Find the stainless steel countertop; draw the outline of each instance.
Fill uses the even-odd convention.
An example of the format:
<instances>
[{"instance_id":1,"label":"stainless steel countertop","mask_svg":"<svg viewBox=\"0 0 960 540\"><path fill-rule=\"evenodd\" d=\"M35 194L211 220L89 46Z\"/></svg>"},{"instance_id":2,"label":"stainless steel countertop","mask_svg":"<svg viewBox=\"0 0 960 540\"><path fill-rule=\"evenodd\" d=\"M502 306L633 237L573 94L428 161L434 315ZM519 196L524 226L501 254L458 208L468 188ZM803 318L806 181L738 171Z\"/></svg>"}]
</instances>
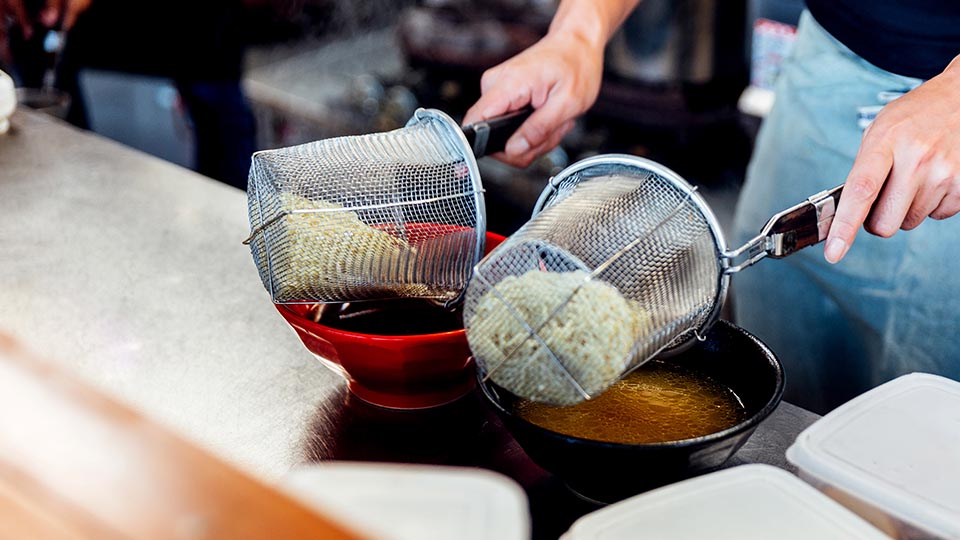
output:
<instances>
[{"instance_id":1,"label":"stainless steel countertop","mask_svg":"<svg viewBox=\"0 0 960 540\"><path fill-rule=\"evenodd\" d=\"M351 459L483 466L508 474L523 485L531 499L535 536L551 539L587 508L577 506L557 481L529 461L476 394L447 407L429 411L390 411L365 404L351 395L341 379L312 358L273 307L242 239L248 235L245 193L39 114L18 111L12 118L12 131L0 137L0 331L11 334L37 353L62 364L90 382L243 469L273 484L298 464L317 459ZM789 469L782 454L798 433L818 416L783 402L727 465L760 461ZM555 520L557 502L571 511Z\"/></svg>"},{"instance_id":2,"label":"stainless steel countertop","mask_svg":"<svg viewBox=\"0 0 960 540\"><path fill-rule=\"evenodd\" d=\"M0 139L0 327L41 355L67 366L91 382L243 468L266 479L276 479L304 458L302 443L305 424L341 385L340 379L313 359L275 310L261 284L248 249L240 243L249 234L244 192L44 116L19 110L12 118L12 130Z\"/></svg>"}]
</instances>

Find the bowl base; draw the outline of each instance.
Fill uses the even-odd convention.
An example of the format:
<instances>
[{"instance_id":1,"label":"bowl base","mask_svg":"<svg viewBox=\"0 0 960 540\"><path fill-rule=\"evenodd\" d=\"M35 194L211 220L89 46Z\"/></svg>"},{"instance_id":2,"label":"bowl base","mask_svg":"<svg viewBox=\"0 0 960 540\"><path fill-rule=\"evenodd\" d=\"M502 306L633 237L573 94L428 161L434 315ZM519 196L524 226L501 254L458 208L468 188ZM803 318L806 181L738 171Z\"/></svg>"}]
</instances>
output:
<instances>
[{"instance_id":1,"label":"bowl base","mask_svg":"<svg viewBox=\"0 0 960 540\"><path fill-rule=\"evenodd\" d=\"M600 507L607 506L612 503L609 501L600 500L586 495L578 491L578 490L566 483L564 485L570 493L571 493L579 499L590 504Z\"/></svg>"},{"instance_id":2,"label":"bowl base","mask_svg":"<svg viewBox=\"0 0 960 540\"><path fill-rule=\"evenodd\" d=\"M348 388L355 396L367 403L384 408L406 410L424 409L438 407L453 402L471 392L477 386L474 377L469 377L461 383L443 388L444 389L429 392L400 394L380 392L366 387L354 381L348 381Z\"/></svg>"},{"instance_id":3,"label":"bowl base","mask_svg":"<svg viewBox=\"0 0 960 540\"><path fill-rule=\"evenodd\" d=\"M699 468L682 471L668 472L661 476L650 476L643 480L637 480L625 485L621 485L615 482L605 484L601 482L580 483L564 480L565 487L574 495L581 500L595 505L602 506L613 504L638 494L653 490L677 482L703 475L719 469L722 465Z\"/></svg>"}]
</instances>

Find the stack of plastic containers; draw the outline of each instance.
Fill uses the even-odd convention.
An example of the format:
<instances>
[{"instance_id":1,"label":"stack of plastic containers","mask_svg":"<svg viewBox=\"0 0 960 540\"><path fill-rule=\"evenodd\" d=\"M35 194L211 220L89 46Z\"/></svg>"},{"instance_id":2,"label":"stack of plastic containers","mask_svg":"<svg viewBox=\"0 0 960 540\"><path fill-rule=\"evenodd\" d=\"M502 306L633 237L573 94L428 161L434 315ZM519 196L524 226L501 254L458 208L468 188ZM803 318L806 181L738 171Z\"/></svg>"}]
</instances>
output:
<instances>
[{"instance_id":1,"label":"stack of plastic containers","mask_svg":"<svg viewBox=\"0 0 960 540\"><path fill-rule=\"evenodd\" d=\"M0 70L0 134L5 134L10 128L9 119L16 107L16 97L12 78L4 72Z\"/></svg>"},{"instance_id":2,"label":"stack of plastic containers","mask_svg":"<svg viewBox=\"0 0 960 540\"><path fill-rule=\"evenodd\" d=\"M828 414L804 431L787 451L787 459L798 467L800 476L894 537L901 539L939 539L960 540L960 383L946 378L924 374L912 374L901 377L863 394Z\"/></svg>"},{"instance_id":3,"label":"stack of plastic containers","mask_svg":"<svg viewBox=\"0 0 960 540\"><path fill-rule=\"evenodd\" d=\"M302 502L370 539L383 540L529 540L531 532L527 499L521 487L508 477L495 472L472 468L399 464L328 461L296 469L282 483L283 489Z\"/></svg>"},{"instance_id":4,"label":"stack of plastic containers","mask_svg":"<svg viewBox=\"0 0 960 540\"><path fill-rule=\"evenodd\" d=\"M787 459L797 467L799 477L769 465L743 465L679 482L628 499L581 517L560 540L632 540L640 538L663 540L960 540L960 382L921 373L900 377L863 394L818 420L801 434L787 452ZM303 469L287 485L297 496L373 537L389 540L477 539L518 540L530 538L529 516L523 491L511 480L491 472L464 469L341 463Z\"/></svg>"},{"instance_id":5,"label":"stack of plastic containers","mask_svg":"<svg viewBox=\"0 0 960 540\"><path fill-rule=\"evenodd\" d=\"M665 540L881 540L888 537L820 492L788 472L766 465L744 465L688 480L636 496L587 515L576 522L560 540L632 540L642 538Z\"/></svg>"}]
</instances>

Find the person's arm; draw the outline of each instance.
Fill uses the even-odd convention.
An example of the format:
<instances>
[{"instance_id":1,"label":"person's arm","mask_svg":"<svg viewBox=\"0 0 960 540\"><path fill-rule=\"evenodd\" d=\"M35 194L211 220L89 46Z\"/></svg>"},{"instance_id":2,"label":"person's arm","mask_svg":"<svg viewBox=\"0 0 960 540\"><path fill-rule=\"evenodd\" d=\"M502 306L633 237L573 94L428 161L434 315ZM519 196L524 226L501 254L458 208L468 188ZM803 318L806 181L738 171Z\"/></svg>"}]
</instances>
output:
<instances>
[{"instance_id":1,"label":"person's arm","mask_svg":"<svg viewBox=\"0 0 960 540\"><path fill-rule=\"evenodd\" d=\"M893 236L898 229L911 230L927 218L944 219L957 214L960 209L960 55L942 73L884 107L864 134L860 149L847 180L825 244L825 258L832 264L842 259L853 242L861 225L870 233L883 237Z\"/></svg>"},{"instance_id":2,"label":"person's arm","mask_svg":"<svg viewBox=\"0 0 960 540\"><path fill-rule=\"evenodd\" d=\"M463 123L468 124L496 116L530 105L536 110L508 141L502 160L513 165L526 166L539 156L558 145L563 136L573 127L573 119L587 110L597 98L602 75L604 49L608 40L640 0L563 0L559 6L546 36L528 49L501 64L486 71L481 80L481 98L467 112Z\"/></svg>"}]
</instances>

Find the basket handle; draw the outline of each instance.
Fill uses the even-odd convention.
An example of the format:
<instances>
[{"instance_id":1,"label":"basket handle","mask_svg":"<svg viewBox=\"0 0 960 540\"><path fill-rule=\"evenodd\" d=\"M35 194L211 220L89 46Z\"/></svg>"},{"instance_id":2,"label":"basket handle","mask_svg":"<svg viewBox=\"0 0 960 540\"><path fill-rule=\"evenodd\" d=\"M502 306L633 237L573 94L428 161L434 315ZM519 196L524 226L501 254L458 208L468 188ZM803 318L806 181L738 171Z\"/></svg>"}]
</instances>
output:
<instances>
[{"instance_id":1,"label":"basket handle","mask_svg":"<svg viewBox=\"0 0 960 540\"><path fill-rule=\"evenodd\" d=\"M844 186L841 185L811 196L805 201L773 216L767 223L759 235L736 250L726 252L722 255L731 262L746 253L746 260L738 264L732 264L723 271L728 274L738 272L767 256L777 259L788 256L801 249L819 243L825 239L832 223Z\"/></svg>"},{"instance_id":2,"label":"basket handle","mask_svg":"<svg viewBox=\"0 0 960 540\"><path fill-rule=\"evenodd\" d=\"M509 138L533 113L534 109L528 106L522 109L500 116L477 122L463 127L463 133L477 158L503 151Z\"/></svg>"}]
</instances>

